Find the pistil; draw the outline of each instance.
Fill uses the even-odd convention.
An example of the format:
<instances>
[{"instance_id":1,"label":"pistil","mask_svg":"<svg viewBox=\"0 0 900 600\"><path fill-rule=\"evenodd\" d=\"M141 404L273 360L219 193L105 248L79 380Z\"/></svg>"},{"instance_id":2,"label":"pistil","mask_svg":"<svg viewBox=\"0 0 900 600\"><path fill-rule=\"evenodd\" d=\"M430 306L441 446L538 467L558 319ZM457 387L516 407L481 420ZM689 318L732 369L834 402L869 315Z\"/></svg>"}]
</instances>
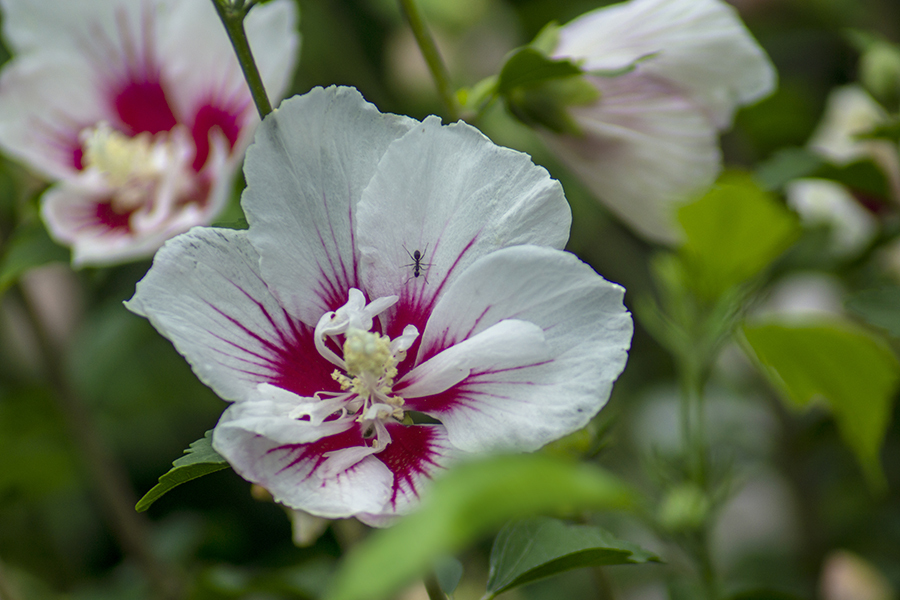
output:
<instances>
[{"instance_id":1,"label":"pistil","mask_svg":"<svg viewBox=\"0 0 900 600\"><path fill-rule=\"evenodd\" d=\"M397 365L406 358L406 352L419 335L415 326L407 326L401 335L392 340L386 335L370 331L377 316L396 302L396 296L377 299L367 305L362 291L351 289L348 295L348 302L336 311L324 314L316 327L316 346L322 357L338 367L331 376L347 394L341 396L341 409L347 417L354 415L368 437L373 435L372 447L381 449L391 442L385 425L386 421L402 422L404 399L391 393L398 372ZM343 356L339 356L325 343L329 337L338 344L341 334L344 339L340 346Z\"/></svg>"}]
</instances>

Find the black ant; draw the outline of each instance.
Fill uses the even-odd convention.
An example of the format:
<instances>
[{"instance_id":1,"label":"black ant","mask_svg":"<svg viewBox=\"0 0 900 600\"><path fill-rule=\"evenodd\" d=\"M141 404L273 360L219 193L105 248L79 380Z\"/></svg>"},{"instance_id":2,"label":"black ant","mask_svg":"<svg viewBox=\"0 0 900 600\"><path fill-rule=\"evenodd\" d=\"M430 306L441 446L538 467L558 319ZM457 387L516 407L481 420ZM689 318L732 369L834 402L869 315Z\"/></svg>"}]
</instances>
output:
<instances>
[{"instance_id":1,"label":"black ant","mask_svg":"<svg viewBox=\"0 0 900 600\"><path fill-rule=\"evenodd\" d=\"M433 264L423 262L427 248L421 252L417 249L411 254L404 245L404 249L413 262L402 266L406 268L412 267L413 271L412 276L407 279L407 283L411 278L417 278L421 275L424 277L427 284L427 270Z\"/></svg>"}]
</instances>

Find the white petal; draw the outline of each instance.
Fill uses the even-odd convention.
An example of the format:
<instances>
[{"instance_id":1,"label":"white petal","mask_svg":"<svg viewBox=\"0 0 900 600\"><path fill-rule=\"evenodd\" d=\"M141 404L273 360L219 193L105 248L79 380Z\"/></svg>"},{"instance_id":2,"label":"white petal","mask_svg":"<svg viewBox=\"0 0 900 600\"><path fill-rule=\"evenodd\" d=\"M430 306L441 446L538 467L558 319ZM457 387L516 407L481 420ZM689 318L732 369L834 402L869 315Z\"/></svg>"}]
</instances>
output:
<instances>
[{"instance_id":1,"label":"white petal","mask_svg":"<svg viewBox=\"0 0 900 600\"><path fill-rule=\"evenodd\" d=\"M388 148L359 205L358 244L364 261L366 289L374 297L400 293L401 300L426 306L477 258L498 248L519 244L534 244L562 248L567 241L571 217L561 186L544 169L533 164L527 155L494 144L474 128L462 122L442 127L437 117L430 117ZM420 270L417 278L414 257L417 250L420 254Z\"/></svg>"},{"instance_id":2,"label":"white petal","mask_svg":"<svg viewBox=\"0 0 900 600\"><path fill-rule=\"evenodd\" d=\"M869 131L888 122L889 118L885 111L867 92L857 85L850 85L834 89L829 95L821 122L811 137L808 146L835 162L843 164L869 157L873 154L872 149L892 145L885 141L858 140L855 136ZM894 148L895 158L897 152Z\"/></svg>"},{"instance_id":3,"label":"white petal","mask_svg":"<svg viewBox=\"0 0 900 600\"><path fill-rule=\"evenodd\" d=\"M258 122L256 110L250 106L250 96L244 78L225 30L211 2L204 0L182 0L170 6L158 19L160 62L164 65L167 88L171 93L170 101L183 122L190 122L200 106L213 102L232 104L238 100L247 105L246 124ZM277 0L252 8L245 22L245 30L271 102L277 105L293 73L300 38L296 31L297 19L295 5L288 0Z\"/></svg>"},{"instance_id":4,"label":"white petal","mask_svg":"<svg viewBox=\"0 0 900 600\"><path fill-rule=\"evenodd\" d=\"M356 427L342 433L323 438L311 444L281 444L237 427L229 426L229 408L223 415L213 434L213 446L234 468L243 478L262 486L272 493L276 501L296 510L303 510L317 516L332 518L350 517L359 513L382 512L391 495L393 477L391 472L376 456L370 455L352 465L348 470L325 479L319 476L319 468L325 460L324 454L342 449L363 446L364 442Z\"/></svg>"},{"instance_id":5,"label":"white petal","mask_svg":"<svg viewBox=\"0 0 900 600\"><path fill-rule=\"evenodd\" d=\"M2 0L4 37L17 52L44 51L48 50L81 51L94 40L101 37L115 40L118 30L117 21L135 22L140 18L142 8L146 8L146 3L119 0Z\"/></svg>"},{"instance_id":6,"label":"white petal","mask_svg":"<svg viewBox=\"0 0 900 600\"><path fill-rule=\"evenodd\" d=\"M900 202L900 155L896 144L886 140L860 140L855 137L888 122L889 118L882 107L864 90L859 85L848 85L833 90L829 95L823 116L816 130L809 141L809 147L834 162L842 165L867 158L873 160L882 170L887 178L893 198L896 202Z\"/></svg>"},{"instance_id":7,"label":"white petal","mask_svg":"<svg viewBox=\"0 0 900 600\"><path fill-rule=\"evenodd\" d=\"M357 202L388 145L416 123L412 119L380 113L353 88L316 88L304 96L288 99L264 121L257 131L255 142L248 150L244 167L248 186L243 195L242 203L250 223L250 239L261 255L261 266L264 277L287 309L308 324L315 325L323 313L344 305L349 287L360 288L353 230Z\"/></svg>"},{"instance_id":8,"label":"white petal","mask_svg":"<svg viewBox=\"0 0 900 600\"><path fill-rule=\"evenodd\" d=\"M799 179L786 184L785 191L788 205L798 212L803 222L810 225L828 225L832 230L833 250L835 254L844 256L856 254L870 244L878 229L878 222L872 214L860 205L845 187L833 181L814 179Z\"/></svg>"},{"instance_id":9,"label":"white petal","mask_svg":"<svg viewBox=\"0 0 900 600\"><path fill-rule=\"evenodd\" d=\"M171 240L156 255L153 266L137 287L137 293L126 305L132 311L147 317L158 331L172 341L176 348L191 364L198 377L225 400L243 400L253 397L259 383L267 382L303 396L310 396L319 391L339 391L330 376L333 367L319 356L314 347L311 329L304 327L288 315L269 292L258 271L258 256L247 240L246 231L197 228Z\"/></svg>"},{"instance_id":10,"label":"white petal","mask_svg":"<svg viewBox=\"0 0 900 600\"><path fill-rule=\"evenodd\" d=\"M310 421L288 417L289 413L300 403L314 401L314 398L303 398L274 386L267 386L273 390L277 390L282 393L262 393L245 401L234 403L227 411L228 417L220 422L219 427L227 427L236 428L265 437L274 442L281 444L300 444L309 443L345 431L354 425L351 418L317 424Z\"/></svg>"},{"instance_id":11,"label":"white petal","mask_svg":"<svg viewBox=\"0 0 900 600\"><path fill-rule=\"evenodd\" d=\"M669 243L677 241L681 234L675 215L677 204L705 191L713 182L720 168L721 159L716 131L701 111L664 83L632 73L615 78L592 78L601 92L601 98L591 106L572 108L571 113L583 130L582 137L543 134L544 140L606 206L629 225L651 240Z\"/></svg>"},{"instance_id":12,"label":"white petal","mask_svg":"<svg viewBox=\"0 0 900 600\"><path fill-rule=\"evenodd\" d=\"M290 0L277 0L253 7L244 23L253 54L271 102L276 105L283 96L293 76L300 49L300 37L297 30L298 18L295 3Z\"/></svg>"},{"instance_id":13,"label":"white petal","mask_svg":"<svg viewBox=\"0 0 900 600\"><path fill-rule=\"evenodd\" d=\"M31 167L47 177L58 178L73 176L76 172L73 153L82 146L77 137L82 129L103 120L112 120L113 116L107 112L105 101L93 81L94 75L85 62L75 57L46 53L41 55L17 57L4 67L0 81L0 144L5 152L23 161Z\"/></svg>"},{"instance_id":14,"label":"white petal","mask_svg":"<svg viewBox=\"0 0 900 600\"><path fill-rule=\"evenodd\" d=\"M125 228L112 228L102 223L96 216L97 206L106 202L108 197L94 195L67 183L61 183L49 189L42 198L42 217L54 239L64 245L71 246L73 266L114 264L152 255L166 240L196 225L209 222L204 212L189 206L181 210L177 217L153 230L130 233Z\"/></svg>"},{"instance_id":15,"label":"white petal","mask_svg":"<svg viewBox=\"0 0 900 600\"><path fill-rule=\"evenodd\" d=\"M511 368L537 363L549 357L543 330L535 324L515 319L505 319L470 337L452 345L413 369L399 382L395 390L407 399L439 394L466 379L474 371L493 370Z\"/></svg>"},{"instance_id":16,"label":"white petal","mask_svg":"<svg viewBox=\"0 0 900 600\"><path fill-rule=\"evenodd\" d=\"M623 3L589 12L560 29L560 42L553 55L588 59L584 66L589 69L614 69L623 67L644 56L655 54L637 66L638 73L668 81L678 87L704 109L719 129L730 125L735 108L767 96L775 87L776 73L764 52L750 34L733 8L720 0L632 0Z\"/></svg>"},{"instance_id":17,"label":"white petal","mask_svg":"<svg viewBox=\"0 0 900 600\"><path fill-rule=\"evenodd\" d=\"M549 358L515 368L494 369L491 361L472 367L470 376L446 392L427 397L407 399L406 408L434 415L446 426L451 444L470 452L498 449L532 450L586 425L607 400L613 383L624 367L632 333L632 320L622 303L624 289L606 281L570 253L532 246L520 246L497 251L479 260L466 270L436 305L423 336L418 363L509 318L532 323L542 330ZM510 348L509 353L523 352L521 348Z\"/></svg>"}]
</instances>

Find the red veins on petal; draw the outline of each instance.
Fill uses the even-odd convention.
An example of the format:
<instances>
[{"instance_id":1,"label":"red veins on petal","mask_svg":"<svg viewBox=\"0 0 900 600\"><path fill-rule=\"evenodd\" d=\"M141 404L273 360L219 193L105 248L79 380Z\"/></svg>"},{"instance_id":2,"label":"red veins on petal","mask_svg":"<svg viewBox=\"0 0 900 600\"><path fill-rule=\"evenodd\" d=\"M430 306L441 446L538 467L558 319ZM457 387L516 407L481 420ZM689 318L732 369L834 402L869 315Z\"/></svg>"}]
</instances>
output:
<instances>
[{"instance_id":1,"label":"red veins on petal","mask_svg":"<svg viewBox=\"0 0 900 600\"><path fill-rule=\"evenodd\" d=\"M272 362L274 367L274 376L270 383L274 385L293 392L301 396L308 397L319 391L336 391L341 389L331 376L336 367L321 356L315 347L313 329L305 325L292 323L290 335L280 334L281 342L280 347L275 350Z\"/></svg>"},{"instance_id":2,"label":"red veins on petal","mask_svg":"<svg viewBox=\"0 0 900 600\"><path fill-rule=\"evenodd\" d=\"M84 167L83 159L84 157L84 152L82 146L77 146L72 148L72 165L76 169L81 171Z\"/></svg>"},{"instance_id":3,"label":"red veins on petal","mask_svg":"<svg viewBox=\"0 0 900 600\"><path fill-rule=\"evenodd\" d=\"M122 232L131 232L130 219L132 211L122 213L115 211L110 202L100 202L95 205L95 212L96 222L111 230Z\"/></svg>"},{"instance_id":4,"label":"red veins on petal","mask_svg":"<svg viewBox=\"0 0 900 600\"><path fill-rule=\"evenodd\" d=\"M240 134L240 127L237 121L241 111L232 112L212 104L208 104L201 107L197 112L191 130L196 149L195 157L192 165L195 171L201 170L208 158L210 147L209 136L212 129L218 127L229 142L229 146L233 148Z\"/></svg>"},{"instance_id":5,"label":"red veins on petal","mask_svg":"<svg viewBox=\"0 0 900 600\"><path fill-rule=\"evenodd\" d=\"M307 444L291 444L275 447L266 453L283 452L286 456L291 458L290 462L278 472L282 472L294 468L305 470L308 464L309 470L304 479L312 478L316 471L328 458L326 454L347 448L363 446L367 445L358 426L354 426L343 432L335 434Z\"/></svg>"},{"instance_id":6,"label":"red veins on petal","mask_svg":"<svg viewBox=\"0 0 900 600\"><path fill-rule=\"evenodd\" d=\"M434 299L428 304L424 306L415 305L406 298L402 296L395 306L386 333L392 339L400 336L407 325L413 325L417 328L419 335L413 344L407 351L407 359L397 365L398 373L397 379L401 378L415 366L413 359L417 354L421 340L421 335L425 330L433 305Z\"/></svg>"},{"instance_id":7,"label":"red veins on petal","mask_svg":"<svg viewBox=\"0 0 900 600\"><path fill-rule=\"evenodd\" d=\"M406 405L409 409L432 415L437 415L457 409L461 407L470 407L473 403L466 390L464 381L460 383L442 392L420 398L411 398L406 400Z\"/></svg>"},{"instance_id":8,"label":"red veins on petal","mask_svg":"<svg viewBox=\"0 0 900 600\"><path fill-rule=\"evenodd\" d=\"M439 429L433 426L421 425L406 426L397 423L386 424L392 440L383 451L376 455L389 469L394 475L390 504L396 508L397 496L402 492L411 492L418 498L418 492L415 485L416 480L422 477L430 477L430 473L440 466L436 460L440 447L436 442L435 437Z\"/></svg>"},{"instance_id":9,"label":"red veins on petal","mask_svg":"<svg viewBox=\"0 0 900 600\"><path fill-rule=\"evenodd\" d=\"M161 82L154 79L140 80L131 80L116 94L113 102L115 110L127 134L134 135L144 132L154 134L172 129L176 125L177 121L171 109Z\"/></svg>"},{"instance_id":10,"label":"red veins on petal","mask_svg":"<svg viewBox=\"0 0 900 600\"><path fill-rule=\"evenodd\" d=\"M234 285L255 305L269 326L265 331L257 331L247 326L238 318L211 304L210 308L220 314L257 346L258 350L253 350L233 340L221 338L225 345L220 351L224 354L241 358L248 366L248 375L304 397L310 397L321 391L336 391L341 389L331 376L335 367L320 355L314 345L314 330L290 316L285 310L281 309L284 324L280 324L265 306L240 286Z\"/></svg>"}]
</instances>

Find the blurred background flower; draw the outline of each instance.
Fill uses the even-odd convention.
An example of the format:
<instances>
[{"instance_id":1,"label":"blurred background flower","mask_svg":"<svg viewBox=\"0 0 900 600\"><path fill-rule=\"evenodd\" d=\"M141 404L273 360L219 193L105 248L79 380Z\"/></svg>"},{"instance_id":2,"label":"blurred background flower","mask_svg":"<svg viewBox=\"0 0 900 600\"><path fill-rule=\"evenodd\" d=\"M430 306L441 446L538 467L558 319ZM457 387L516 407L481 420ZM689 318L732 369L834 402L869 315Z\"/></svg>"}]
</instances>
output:
<instances>
[{"instance_id":1,"label":"blurred background flower","mask_svg":"<svg viewBox=\"0 0 900 600\"><path fill-rule=\"evenodd\" d=\"M55 240L72 248L73 265L108 264L151 255L166 239L195 225L209 224L223 209L230 195L232 178L258 119L230 44L210 2L202 0L180 1L107 0L86 2L4 0L4 35L15 56L4 68L0 80L0 147L49 180L58 182L42 196L42 216ZM253 11L246 26L269 91L277 99L284 92L294 68L299 44L294 5L288 0L279 0Z\"/></svg>"}]
</instances>

